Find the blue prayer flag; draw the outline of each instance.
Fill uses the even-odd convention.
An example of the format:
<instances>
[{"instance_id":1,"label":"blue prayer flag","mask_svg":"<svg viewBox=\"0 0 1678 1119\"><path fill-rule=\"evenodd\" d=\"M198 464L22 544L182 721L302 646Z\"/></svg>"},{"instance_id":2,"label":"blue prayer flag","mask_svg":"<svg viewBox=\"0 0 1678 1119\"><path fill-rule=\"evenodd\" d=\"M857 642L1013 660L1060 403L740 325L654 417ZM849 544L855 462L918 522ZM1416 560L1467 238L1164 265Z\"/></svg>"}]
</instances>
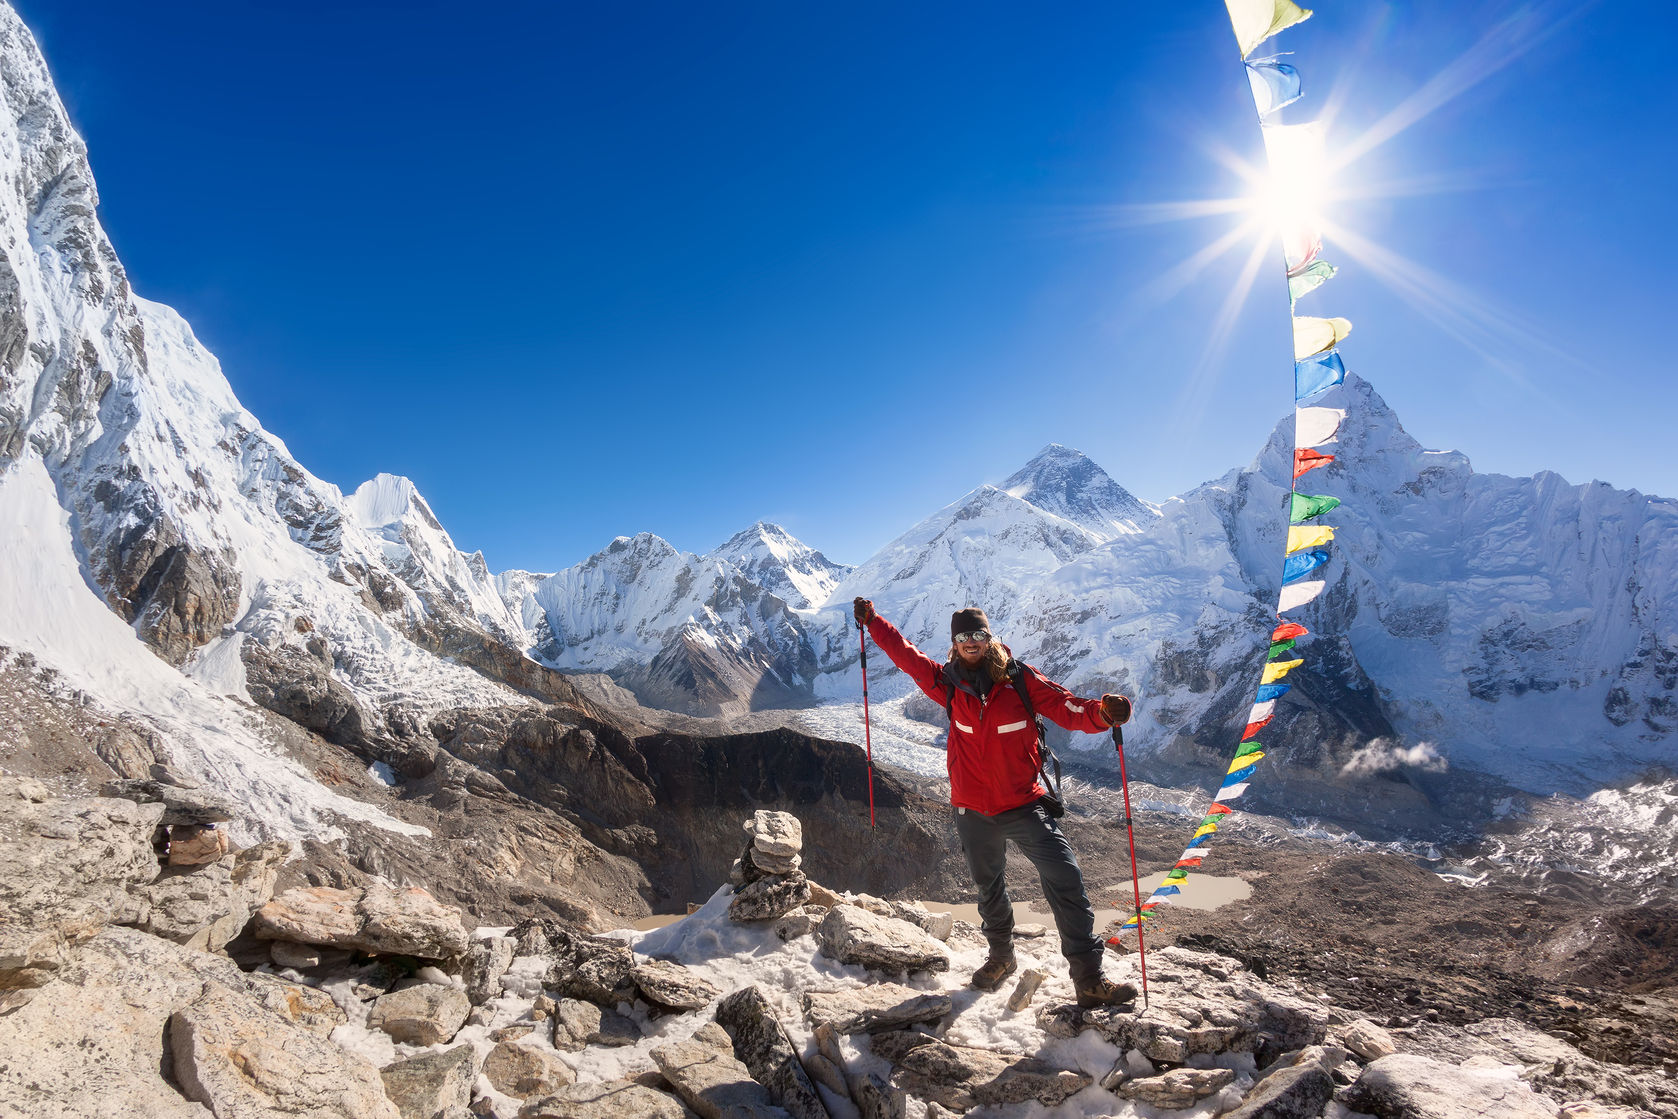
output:
<instances>
[{"instance_id":1,"label":"blue prayer flag","mask_svg":"<svg viewBox=\"0 0 1678 1119\"><path fill-rule=\"evenodd\" d=\"M1153 892L1153 896L1179 895L1182 892L1178 886L1161 887Z\"/></svg>"},{"instance_id":2,"label":"blue prayer flag","mask_svg":"<svg viewBox=\"0 0 1678 1119\"><path fill-rule=\"evenodd\" d=\"M1296 402L1304 401L1309 397L1343 382L1345 374L1343 362L1335 349L1329 349L1296 362Z\"/></svg>"},{"instance_id":3,"label":"blue prayer flag","mask_svg":"<svg viewBox=\"0 0 1678 1119\"><path fill-rule=\"evenodd\" d=\"M1227 775L1222 783L1224 787L1241 783L1249 779L1256 770L1256 764L1238 770Z\"/></svg>"},{"instance_id":4,"label":"blue prayer flag","mask_svg":"<svg viewBox=\"0 0 1678 1119\"><path fill-rule=\"evenodd\" d=\"M1261 118L1298 100L1302 94L1302 80L1296 67L1280 61L1281 55L1246 61L1246 66L1255 105Z\"/></svg>"},{"instance_id":5,"label":"blue prayer flag","mask_svg":"<svg viewBox=\"0 0 1678 1119\"><path fill-rule=\"evenodd\" d=\"M1272 683L1258 686L1256 697L1256 702L1263 703L1276 699L1290 690L1291 685L1284 683Z\"/></svg>"},{"instance_id":6,"label":"blue prayer flag","mask_svg":"<svg viewBox=\"0 0 1678 1119\"><path fill-rule=\"evenodd\" d=\"M1315 549L1310 551L1300 552L1286 557L1285 561L1282 582L1286 584L1299 580L1327 562L1330 556L1326 550Z\"/></svg>"}]
</instances>

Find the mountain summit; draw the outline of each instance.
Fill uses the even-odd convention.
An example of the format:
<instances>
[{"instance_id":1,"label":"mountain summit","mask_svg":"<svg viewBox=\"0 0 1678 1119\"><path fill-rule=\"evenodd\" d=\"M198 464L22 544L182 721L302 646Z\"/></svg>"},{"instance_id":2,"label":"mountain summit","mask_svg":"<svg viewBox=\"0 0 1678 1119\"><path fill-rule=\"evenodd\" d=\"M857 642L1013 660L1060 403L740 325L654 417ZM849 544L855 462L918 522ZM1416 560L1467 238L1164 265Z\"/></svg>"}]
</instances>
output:
<instances>
[{"instance_id":1,"label":"mountain summit","mask_svg":"<svg viewBox=\"0 0 1678 1119\"><path fill-rule=\"evenodd\" d=\"M1159 507L1135 498L1082 452L1053 442L1000 484L999 489L1047 512L1077 524L1105 542L1118 536L1139 533L1159 518Z\"/></svg>"}]
</instances>

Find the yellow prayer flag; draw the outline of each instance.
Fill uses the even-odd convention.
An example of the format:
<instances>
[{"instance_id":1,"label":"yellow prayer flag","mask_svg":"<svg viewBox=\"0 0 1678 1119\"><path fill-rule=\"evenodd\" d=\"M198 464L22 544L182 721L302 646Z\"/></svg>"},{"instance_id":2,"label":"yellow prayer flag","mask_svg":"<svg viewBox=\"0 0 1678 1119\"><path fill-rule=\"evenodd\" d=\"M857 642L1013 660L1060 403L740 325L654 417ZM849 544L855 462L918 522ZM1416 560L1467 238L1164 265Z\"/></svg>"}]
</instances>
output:
<instances>
[{"instance_id":1,"label":"yellow prayer flag","mask_svg":"<svg viewBox=\"0 0 1678 1119\"><path fill-rule=\"evenodd\" d=\"M1352 324L1346 318L1320 318L1305 316L1296 316L1293 320L1296 361L1326 350L1342 341L1352 331Z\"/></svg>"},{"instance_id":2,"label":"yellow prayer flag","mask_svg":"<svg viewBox=\"0 0 1678 1119\"><path fill-rule=\"evenodd\" d=\"M1312 13L1289 0L1224 0L1244 59L1263 41L1289 27L1309 18Z\"/></svg>"},{"instance_id":3,"label":"yellow prayer flag","mask_svg":"<svg viewBox=\"0 0 1678 1119\"><path fill-rule=\"evenodd\" d=\"M1225 774L1233 773L1255 763L1266 756L1264 751L1257 751L1250 754L1244 755L1233 760Z\"/></svg>"},{"instance_id":4,"label":"yellow prayer flag","mask_svg":"<svg viewBox=\"0 0 1678 1119\"><path fill-rule=\"evenodd\" d=\"M1215 822L1202 825L1196 830L1191 838L1196 838L1217 831L1217 825Z\"/></svg>"},{"instance_id":5,"label":"yellow prayer flag","mask_svg":"<svg viewBox=\"0 0 1678 1119\"><path fill-rule=\"evenodd\" d=\"M1288 533L1286 553L1290 554L1308 548L1326 544L1334 538L1334 528L1330 526L1291 526Z\"/></svg>"},{"instance_id":6,"label":"yellow prayer flag","mask_svg":"<svg viewBox=\"0 0 1678 1119\"><path fill-rule=\"evenodd\" d=\"M1261 684L1270 684L1286 676L1292 669L1304 664L1303 659L1294 659L1296 660L1272 662L1264 666L1261 678Z\"/></svg>"}]
</instances>

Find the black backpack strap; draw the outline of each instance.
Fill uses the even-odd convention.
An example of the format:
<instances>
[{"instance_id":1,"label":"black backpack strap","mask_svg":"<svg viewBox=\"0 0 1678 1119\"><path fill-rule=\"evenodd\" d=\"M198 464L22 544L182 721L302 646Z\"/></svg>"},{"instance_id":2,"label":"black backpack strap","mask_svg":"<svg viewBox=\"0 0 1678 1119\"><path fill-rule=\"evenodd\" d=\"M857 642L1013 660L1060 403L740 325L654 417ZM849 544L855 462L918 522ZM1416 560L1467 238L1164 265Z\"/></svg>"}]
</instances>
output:
<instances>
[{"instance_id":1,"label":"black backpack strap","mask_svg":"<svg viewBox=\"0 0 1678 1119\"><path fill-rule=\"evenodd\" d=\"M1036 712L1026 681L1026 674L1033 670L1020 662L1011 660L1008 666L1008 675L1023 704L1029 720L1036 725L1039 754L1039 772L1048 791L1048 796L1057 806L1063 803L1061 794L1062 774L1060 762L1048 744L1046 728ZM1054 779L1050 781L1046 765L1053 767Z\"/></svg>"}]
</instances>

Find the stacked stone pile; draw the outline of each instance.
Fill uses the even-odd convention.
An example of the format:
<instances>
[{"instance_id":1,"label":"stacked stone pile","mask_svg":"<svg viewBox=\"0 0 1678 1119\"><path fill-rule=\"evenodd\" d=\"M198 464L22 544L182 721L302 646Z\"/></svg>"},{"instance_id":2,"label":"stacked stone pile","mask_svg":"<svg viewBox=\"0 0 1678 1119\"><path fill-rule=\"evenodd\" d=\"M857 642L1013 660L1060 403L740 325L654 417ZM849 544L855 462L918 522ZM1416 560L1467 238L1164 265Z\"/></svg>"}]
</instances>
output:
<instances>
[{"instance_id":1,"label":"stacked stone pile","mask_svg":"<svg viewBox=\"0 0 1678 1119\"><path fill-rule=\"evenodd\" d=\"M1038 1106L1054 1113L1223 1114L1234 1118L1336 1116L1599 1119L1678 1115L1674 1096L1648 1078L1592 1062L1565 1042L1511 1022L1392 1031L1261 980L1227 957L1172 948L1150 954L1152 1007L1077 1009L1059 961L1045 959L1012 994L969 989L964 974L986 951L977 928L914 904L832 892L803 877L798 821L780 812L754 815L738 881L680 923L635 941L547 917L473 934L468 916L412 886L303 887L272 896L284 845L227 851L208 864L171 864L175 827L214 827L226 821L182 818L191 790L128 787L129 797L56 798L40 784L0 778L0 832L13 858L0 880L0 1114L446 1119L606 1119L655 1116L935 1119L981 1107ZM761 917L739 918L741 895L771 878L758 896L781 896ZM996 1038L1029 1039L1005 1052Z\"/></svg>"},{"instance_id":2,"label":"stacked stone pile","mask_svg":"<svg viewBox=\"0 0 1678 1119\"><path fill-rule=\"evenodd\" d=\"M810 884L802 869L802 824L790 813L759 810L744 826L749 837L744 850L731 869L730 880L736 893L730 907L730 918L740 922L772 920L783 917L810 899Z\"/></svg>"}]
</instances>

